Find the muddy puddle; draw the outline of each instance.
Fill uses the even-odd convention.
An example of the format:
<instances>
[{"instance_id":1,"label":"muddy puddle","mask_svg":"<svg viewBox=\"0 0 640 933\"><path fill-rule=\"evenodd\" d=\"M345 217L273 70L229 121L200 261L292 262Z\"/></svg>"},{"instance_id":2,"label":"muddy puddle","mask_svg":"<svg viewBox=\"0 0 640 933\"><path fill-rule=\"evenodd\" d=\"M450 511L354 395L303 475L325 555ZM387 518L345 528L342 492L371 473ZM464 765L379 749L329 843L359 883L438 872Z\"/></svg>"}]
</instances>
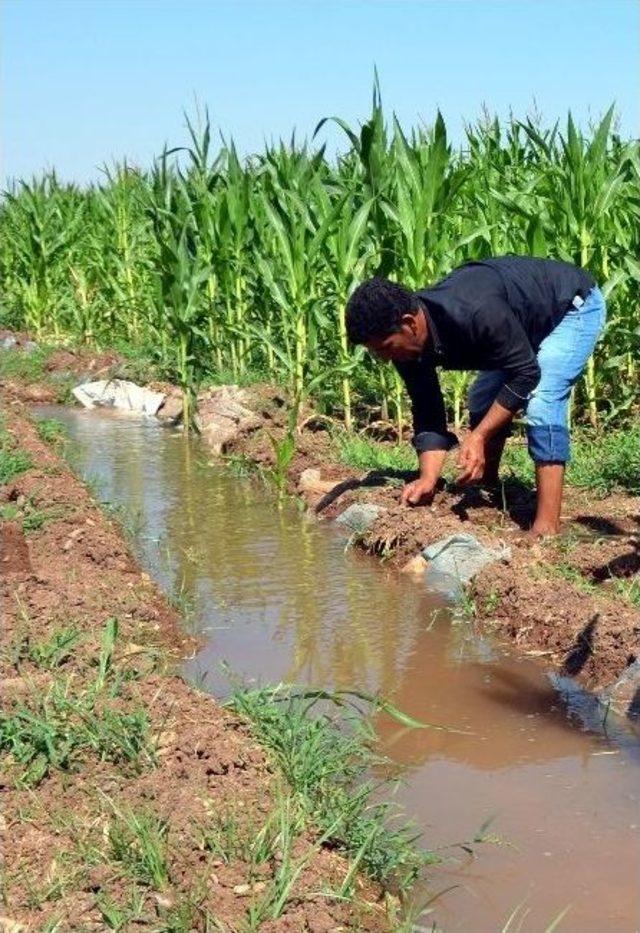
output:
<instances>
[{"instance_id":1,"label":"muddy puddle","mask_svg":"<svg viewBox=\"0 0 640 933\"><path fill-rule=\"evenodd\" d=\"M523 925L514 920L508 929L540 933L568 906L569 910L557 929L577 933L629 933L640 929L638 894L640 863L640 759L638 738L629 725L609 717L602 729L602 712L567 683L549 678L541 664L512 656L475 634L470 623L453 622L447 609L407 579L395 577L372 560L344 549L344 539L331 529L306 520L293 504L278 511L268 490L208 465L204 449L173 431L109 414L47 408L38 412L65 420L74 441L73 466L95 482L100 497L114 504L132 532L140 562L182 605L194 630L204 635L204 649L186 665L188 674L219 697L230 687L221 662L249 682L290 681L381 692L413 717L455 727L469 734L406 730L385 717L375 723L382 750L404 770L405 781L396 796L423 831L426 846L441 849L445 864L429 872L429 894L445 891L415 928L499 933L516 907ZM489 838L470 857L454 844L471 840L487 821Z\"/></svg>"}]
</instances>

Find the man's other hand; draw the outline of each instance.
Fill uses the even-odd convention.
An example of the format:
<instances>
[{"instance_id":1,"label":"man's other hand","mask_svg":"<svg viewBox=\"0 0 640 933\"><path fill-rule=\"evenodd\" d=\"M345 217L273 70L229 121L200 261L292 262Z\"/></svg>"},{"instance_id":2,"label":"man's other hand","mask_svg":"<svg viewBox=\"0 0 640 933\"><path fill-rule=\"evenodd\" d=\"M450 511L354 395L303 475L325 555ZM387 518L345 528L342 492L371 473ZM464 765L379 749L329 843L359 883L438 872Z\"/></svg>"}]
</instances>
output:
<instances>
[{"instance_id":1,"label":"man's other hand","mask_svg":"<svg viewBox=\"0 0 640 933\"><path fill-rule=\"evenodd\" d=\"M426 479L421 477L405 485L401 493L401 503L405 505L414 506L430 504L433 499L435 492L435 484L432 480Z\"/></svg>"},{"instance_id":2,"label":"man's other hand","mask_svg":"<svg viewBox=\"0 0 640 933\"><path fill-rule=\"evenodd\" d=\"M461 446L458 456L458 465L461 471L458 481L461 485L483 479L484 474L485 462L485 440L472 431L465 439Z\"/></svg>"}]
</instances>

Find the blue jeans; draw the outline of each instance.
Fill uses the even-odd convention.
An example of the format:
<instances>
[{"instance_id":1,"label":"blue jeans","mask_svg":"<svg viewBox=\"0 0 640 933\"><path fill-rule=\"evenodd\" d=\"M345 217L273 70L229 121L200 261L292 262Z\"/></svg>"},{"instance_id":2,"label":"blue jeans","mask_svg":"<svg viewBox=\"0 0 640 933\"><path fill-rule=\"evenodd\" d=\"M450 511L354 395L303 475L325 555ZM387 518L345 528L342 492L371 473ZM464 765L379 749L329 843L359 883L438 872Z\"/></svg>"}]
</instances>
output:
<instances>
[{"instance_id":1,"label":"blue jeans","mask_svg":"<svg viewBox=\"0 0 640 933\"><path fill-rule=\"evenodd\" d=\"M537 462L567 462L570 458L570 443L568 427L568 408L571 389L583 371L605 323L606 309L604 298L599 288L594 287L579 308L572 307L558 325L541 343L537 357L541 372L540 381L525 404L525 419L530 457ZM471 425L476 426L492 404L506 377L502 370L481 371L470 388L468 402Z\"/></svg>"}]
</instances>

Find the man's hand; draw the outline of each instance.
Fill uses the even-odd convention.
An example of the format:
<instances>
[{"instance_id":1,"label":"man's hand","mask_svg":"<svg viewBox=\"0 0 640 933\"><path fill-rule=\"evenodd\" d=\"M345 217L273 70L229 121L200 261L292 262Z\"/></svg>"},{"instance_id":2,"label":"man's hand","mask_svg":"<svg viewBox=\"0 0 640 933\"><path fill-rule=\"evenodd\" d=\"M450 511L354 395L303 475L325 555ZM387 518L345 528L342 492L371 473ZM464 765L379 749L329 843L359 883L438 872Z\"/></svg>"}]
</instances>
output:
<instances>
[{"instance_id":1,"label":"man's hand","mask_svg":"<svg viewBox=\"0 0 640 933\"><path fill-rule=\"evenodd\" d=\"M458 482L463 485L469 483L482 479L484 474L485 462L485 441L483 437L478 435L472 431L465 439L461 446L458 456L458 464L461 470L461 474L458 478Z\"/></svg>"},{"instance_id":2,"label":"man's hand","mask_svg":"<svg viewBox=\"0 0 640 933\"><path fill-rule=\"evenodd\" d=\"M404 486L401 493L401 503L405 505L415 506L430 504L433 499L435 492L435 482L424 477L420 477Z\"/></svg>"}]
</instances>

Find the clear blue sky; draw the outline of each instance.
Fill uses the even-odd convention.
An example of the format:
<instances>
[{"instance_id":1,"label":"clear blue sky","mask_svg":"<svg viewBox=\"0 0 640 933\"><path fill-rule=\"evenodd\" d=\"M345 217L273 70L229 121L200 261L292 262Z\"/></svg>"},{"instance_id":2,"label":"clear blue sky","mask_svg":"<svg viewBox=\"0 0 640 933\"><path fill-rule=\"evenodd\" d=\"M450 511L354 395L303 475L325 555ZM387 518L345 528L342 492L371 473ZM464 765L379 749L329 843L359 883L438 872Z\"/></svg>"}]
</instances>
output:
<instances>
[{"instance_id":1,"label":"clear blue sky","mask_svg":"<svg viewBox=\"0 0 640 933\"><path fill-rule=\"evenodd\" d=\"M63 178L84 181L97 177L100 164L122 156L146 166L166 141L171 146L184 142L183 110L193 108L194 98L208 105L216 126L235 138L242 153L260 148L264 139L286 135L295 127L301 136L309 135L320 117L335 113L354 123L368 113L374 63L379 68L385 107L407 125L421 118L429 123L440 106L455 141L461 140L463 121L478 117L483 103L503 117L511 107L521 117L536 104L546 118L564 117L569 106L582 123L601 114L612 100L618 104L623 132L637 134L640 29L638 0L301 0L7 0L2 3L2 179L28 176L46 167L55 167Z\"/></svg>"}]
</instances>

